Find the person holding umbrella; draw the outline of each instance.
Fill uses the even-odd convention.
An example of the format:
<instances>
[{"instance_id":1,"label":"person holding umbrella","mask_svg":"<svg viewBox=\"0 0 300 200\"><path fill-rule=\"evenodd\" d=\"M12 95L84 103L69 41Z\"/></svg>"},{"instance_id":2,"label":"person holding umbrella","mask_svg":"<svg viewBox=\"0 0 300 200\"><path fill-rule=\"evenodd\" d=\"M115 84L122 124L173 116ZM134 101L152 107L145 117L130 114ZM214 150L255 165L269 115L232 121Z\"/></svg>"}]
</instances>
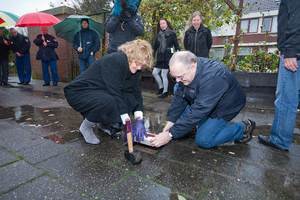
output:
<instances>
[{"instance_id":1,"label":"person holding umbrella","mask_svg":"<svg viewBox=\"0 0 300 200\"><path fill-rule=\"evenodd\" d=\"M39 50L37 53L36 58L37 60L41 60L42 64L42 68L43 74L44 83L43 86L49 86L51 81L48 66L50 67L52 78L53 86L57 86L59 79L57 71L57 67L56 60L58 60L58 57L54 49L58 47L58 43L56 39L51 35L48 34L48 30L47 28L43 26L42 29L42 33L44 34L39 34L34 40L33 42L38 46L39 46Z\"/></svg>"},{"instance_id":2,"label":"person holding umbrella","mask_svg":"<svg viewBox=\"0 0 300 200\"><path fill-rule=\"evenodd\" d=\"M143 119L143 100L139 84L140 71L147 66L152 66L153 56L151 45L146 40L135 40L122 45L118 49L119 51L102 57L93 64L83 73L78 76L69 84L64 89L65 97L71 107L80 112L84 119L79 129L84 138L87 143L97 145L100 141L93 132L93 127L98 123L104 124L109 126L110 130L109 134L112 136L116 133L120 131L121 122L124 126L126 120L130 120L129 113L132 112L136 120L135 126L132 130L133 135L138 141L142 140L146 132Z\"/></svg>"},{"instance_id":3,"label":"person holding umbrella","mask_svg":"<svg viewBox=\"0 0 300 200\"><path fill-rule=\"evenodd\" d=\"M20 82L17 84L22 84L27 85L30 83L31 77L31 66L29 50L31 44L29 38L17 32L15 28L10 28L10 32L12 36L9 37L10 47L10 49L14 52L15 56L16 64L19 80Z\"/></svg>"},{"instance_id":4,"label":"person holding umbrella","mask_svg":"<svg viewBox=\"0 0 300 200\"><path fill-rule=\"evenodd\" d=\"M87 68L87 63L89 67L90 66L95 62L94 56L97 51L99 51L100 47L101 46L99 37L96 32L90 29L89 28L89 19L84 17L81 21L82 30L76 33L73 40L73 47L77 52L78 50L78 55L81 73L85 71Z\"/></svg>"},{"instance_id":5,"label":"person holding umbrella","mask_svg":"<svg viewBox=\"0 0 300 200\"><path fill-rule=\"evenodd\" d=\"M9 73L8 66L9 46L8 40L3 34L3 29L4 28L0 27L0 67L1 65L0 72L0 85L3 85L8 86L8 77Z\"/></svg>"}]
</instances>

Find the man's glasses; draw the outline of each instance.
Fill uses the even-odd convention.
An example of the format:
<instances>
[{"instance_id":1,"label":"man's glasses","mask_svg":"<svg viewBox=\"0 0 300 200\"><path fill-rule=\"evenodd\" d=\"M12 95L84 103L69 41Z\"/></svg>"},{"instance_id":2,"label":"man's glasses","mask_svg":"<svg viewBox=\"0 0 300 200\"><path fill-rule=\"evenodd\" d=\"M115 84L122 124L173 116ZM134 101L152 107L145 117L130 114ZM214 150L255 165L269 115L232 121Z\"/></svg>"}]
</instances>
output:
<instances>
[{"instance_id":1,"label":"man's glasses","mask_svg":"<svg viewBox=\"0 0 300 200\"><path fill-rule=\"evenodd\" d=\"M178 79L179 80L178 83L180 80L180 83L189 71L191 67L189 67L189 69L185 72L187 73L185 73L181 76L177 77L173 76L170 72L170 74L176 81L176 83Z\"/></svg>"}]
</instances>

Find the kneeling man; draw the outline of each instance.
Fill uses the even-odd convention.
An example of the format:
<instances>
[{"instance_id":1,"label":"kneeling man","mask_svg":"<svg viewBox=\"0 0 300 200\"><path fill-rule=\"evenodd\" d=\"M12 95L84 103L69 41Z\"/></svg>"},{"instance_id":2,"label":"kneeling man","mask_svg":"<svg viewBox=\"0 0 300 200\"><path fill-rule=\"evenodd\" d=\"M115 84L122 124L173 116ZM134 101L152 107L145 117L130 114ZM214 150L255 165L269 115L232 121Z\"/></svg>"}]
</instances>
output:
<instances>
[{"instance_id":1,"label":"kneeling man","mask_svg":"<svg viewBox=\"0 0 300 200\"><path fill-rule=\"evenodd\" d=\"M245 95L240 85L235 77L228 67L216 60L199 57L198 58L192 53L188 51L175 52L169 63L170 71L171 75L175 78L178 85L168 111L168 121L162 132L157 136L151 139L150 146L159 147L169 142L172 138L177 139L182 137L192 129L198 125L198 128L195 139L197 144L204 148L209 148L214 147L226 142L235 141L243 143L249 142L252 137L252 133L255 128L255 122L249 119L238 123L227 125L231 120L238 115L245 105L246 99Z\"/></svg>"}]
</instances>

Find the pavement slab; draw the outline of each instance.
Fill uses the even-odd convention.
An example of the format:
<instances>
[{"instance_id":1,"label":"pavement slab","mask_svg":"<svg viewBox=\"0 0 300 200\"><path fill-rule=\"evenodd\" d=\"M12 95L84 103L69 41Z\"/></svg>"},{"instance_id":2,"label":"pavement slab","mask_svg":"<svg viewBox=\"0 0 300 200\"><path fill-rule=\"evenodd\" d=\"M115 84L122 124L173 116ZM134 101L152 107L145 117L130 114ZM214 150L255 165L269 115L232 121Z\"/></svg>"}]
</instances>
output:
<instances>
[{"instance_id":1,"label":"pavement slab","mask_svg":"<svg viewBox=\"0 0 300 200\"><path fill-rule=\"evenodd\" d=\"M72 188L71 188L48 176L42 176L24 185L22 185L12 192L4 195L0 197L0 199L5 199L9 200L16 199L55 199L60 200L64 199L72 192L73 192ZM39 188L38 190L35 188Z\"/></svg>"},{"instance_id":2,"label":"pavement slab","mask_svg":"<svg viewBox=\"0 0 300 200\"><path fill-rule=\"evenodd\" d=\"M0 168L0 178L1 176L0 183L0 194L13 188L18 185L23 184L31 179L40 175L44 172L32 166L23 160L20 160L20 161L10 164Z\"/></svg>"},{"instance_id":3,"label":"pavement slab","mask_svg":"<svg viewBox=\"0 0 300 200\"><path fill-rule=\"evenodd\" d=\"M4 164L12 162L17 160L20 159L13 154L9 152L5 149L0 149L0 166L4 165Z\"/></svg>"}]
</instances>

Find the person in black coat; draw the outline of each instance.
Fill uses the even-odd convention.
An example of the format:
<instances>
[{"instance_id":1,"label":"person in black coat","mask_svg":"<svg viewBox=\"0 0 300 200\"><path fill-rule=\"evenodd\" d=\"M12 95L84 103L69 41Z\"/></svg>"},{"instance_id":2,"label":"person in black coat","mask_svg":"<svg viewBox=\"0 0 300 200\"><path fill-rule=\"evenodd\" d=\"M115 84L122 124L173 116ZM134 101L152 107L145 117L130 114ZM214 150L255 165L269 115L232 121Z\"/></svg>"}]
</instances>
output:
<instances>
[{"instance_id":1,"label":"person in black coat","mask_svg":"<svg viewBox=\"0 0 300 200\"><path fill-rule=\"evenodd\" d=\"M179 84L180 83L175 93L168 111L168 121L162 132L150 141L150 146L159 147L167 143L173 138L177 139L182 137L186 134L193 128L198 125L198 129L196 135L195 140L198 145L204 148L210 148L226 142L235 141L243 143L247 143L251 140L253 131L255 127L255 122L249 119L244 121L228 125L231 120L236 117L246 104L246 98L242 88L233 74L227 66L216 60L199 57L198 58L192 53L188 51L175 52L170 61L170 72ZM188 105L190 106L188 110L185 110Z\"/></svg>"},{"instance_id":2,"label":"person in black coat","mask_svg":"<svg viewBox=\"0 0 300 200\"><path fill-rule=\"evenodd\" d=\"M51 81L48 66L50 67L52 78L53 86L57 86L59 79L58 75L57 68L56 60L58 60L58 57L54 49L58 47L58 43L54 36L48 34L48 30L46 27L42 27L42 30L43 34L39 34L34 40L33 42L38 46L39 46L39 50L37 53L36 58L37 60L41 60L42 64L42 68L43 74L44 83L43 86L49 86Z\"/></svg>"},{"instance_id":3,"label":"person in black coat","mask_svg":"<svg viewBox=\"0 0 300 200\"><path fill-rule=\"evenodd\" d=\"M168 79L169 65L169 61L172 56L173 52L178 51L180 50L177 39L175 30L174 32L172 26L168 20L164 18L160 18L158 22L157 32L158 32L153 48L154 52L158 51L157 52L157 62L154 68L152 73L159 87L158 95L161 94L158 98L164 98L168 96ZM162 81L159 75L160 70L161 71ZM173 45L175 47L175 51L173 47Z\"/></svg>"},{"instance_id":4,"label":"person in black coat","mask_svg":"<svg viewBox=\"0 0 300 200\"><path fill-rule=\"evenodd\" d=\"M143 120L143 101L139 84L139 77L141 69L152 64L153 56L151 45L146 40L135 40L121 45L118 52L109 54L99 59L64 88L65 97L68 102L76 111L80 112L84 119L79 129L86 142L90 144L99 144L100 141L93 132L93 128L98 122L100 129L111 135L120 131L120 122L124 125L126 120L130 120L129 113L132 112L137 120L133 129L132 128L133 137L135 136L137 140L141 140L146 133Z\"/></svg>"},{"instance_id":5,"label":"person in black coat","mask_svg":"<svg viewBox=\"0 0 300 200\"><path fill-rule=\"evenodd\" d=\"M31 45L29 38L18 33L15 28L10 28L10 32L12 36L9 37L10 48L13 52L15 54L15 58L18 76L20 82L17 84L22 84L27 85L30 83L31 79L31 69L30 54L29 50Z\"/></svg>"},{"instance_id":6,"label":"person in black coat","mask_svg":"<svg viewBox=\"0 0 300 200\"><path fill-rule=\"evenodd\" d=\"M9 74L8 65L9 47L8 39L3 35L4 30L2 29L4 28L0 27L0 85L2 85L9 86L8 79Z\"/></svg>"},{"instance_id":7,"label":"person in black coat","mask_svg":"<svg viewBox=\"0 0 300 200\"><path fill-rule=\"evenodd\" d=\"M193 53L198 57L204 57L209 58L209 52L212 45L212 38L211 31L206 27L205 27L201 24L202 20L201 12L197 11L193 13L192 20L192 24L193 24L185 33L184 39L184 43L185 49Z\"/></svg>"}]
</instances>

